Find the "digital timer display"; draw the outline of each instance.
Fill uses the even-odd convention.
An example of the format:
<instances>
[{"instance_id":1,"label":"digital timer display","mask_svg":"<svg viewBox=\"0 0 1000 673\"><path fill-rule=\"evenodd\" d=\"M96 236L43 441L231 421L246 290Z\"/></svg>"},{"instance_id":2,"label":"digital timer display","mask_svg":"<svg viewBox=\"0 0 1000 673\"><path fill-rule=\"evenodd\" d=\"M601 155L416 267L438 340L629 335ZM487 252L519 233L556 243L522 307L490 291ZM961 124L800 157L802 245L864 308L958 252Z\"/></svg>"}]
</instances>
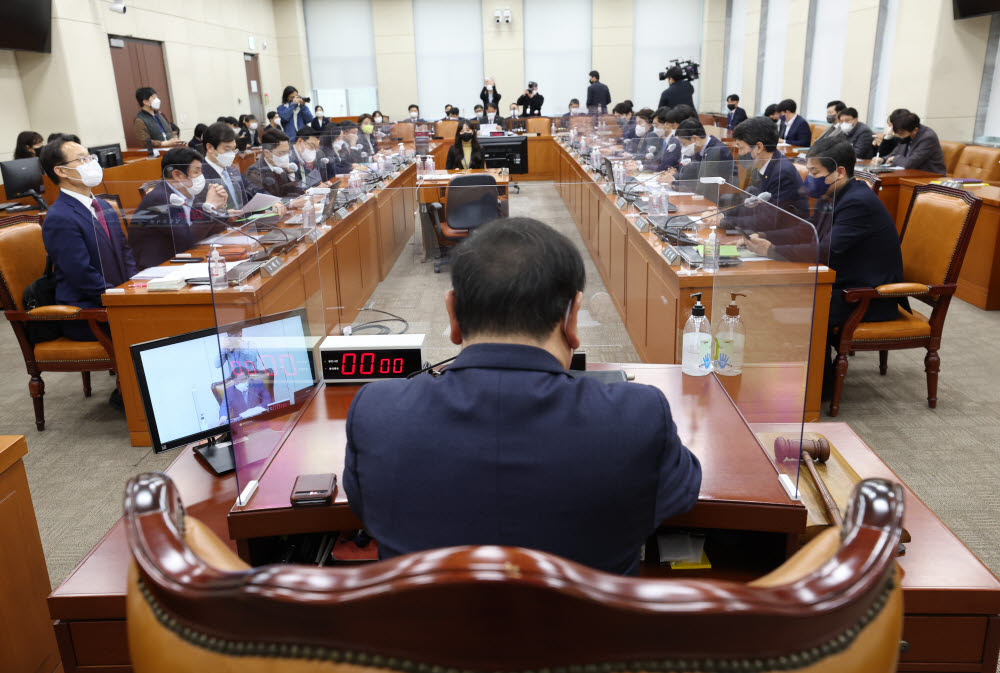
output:
<instances>
[{"instance_id":1,"label":"digital timer display","mask_svg":"<svg viewBox=\"0 0 1000 673\"><path fill-rule=\"evenodd\" d=\"M324 379L328 381L347 381L404 378L421 368L421 358L419 350L408 348L398 349L366 349L331 351L324 351L322 355Z\"/></svg>"}]
</instances>

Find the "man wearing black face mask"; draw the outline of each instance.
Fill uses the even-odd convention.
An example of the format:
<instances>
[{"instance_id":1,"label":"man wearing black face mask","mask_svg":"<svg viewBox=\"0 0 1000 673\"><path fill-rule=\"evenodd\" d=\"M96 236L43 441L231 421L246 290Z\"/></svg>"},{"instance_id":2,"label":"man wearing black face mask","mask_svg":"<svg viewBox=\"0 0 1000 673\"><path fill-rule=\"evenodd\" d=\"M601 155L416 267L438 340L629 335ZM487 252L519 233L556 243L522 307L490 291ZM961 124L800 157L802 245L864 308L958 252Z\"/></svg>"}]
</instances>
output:
<instances>
[{"instance_id":1,"label":"man wearing black face mask","mask_svg":"<svg viewBox=\"0 0 1000 673\"><path fill-rule=\"evenodd\" d=\"M829 125L820 136L817 140L842 133L838 121L838 117L841 112L846 109L846 104L839 100L829 101L827 106L826 119Z\"/></svg>"},{"instance_id":2,"label":"man wearing black face mask","mask_svg":"<svg viewBox=\"0 0 1000 673\"><path fill-rule=\"evenodd\" d=\"M520 96L516 102L517 105L522 107L521 116L539 116L545 98L537 92L538 88L538 84L533 81L529 81L525 93Z\"/></svg>"},{"instance_id":3,"label":"man wearing black face mask","mask_svg":"<svg viewBox=\"0 0 1000 673\"><path fill-rule=\"evenodd\" d=\"M727 107L729 111L727 127L732 132L738 125L747 119L747 114L745 110L739 107L740 96L734 93L727 97Z\"/></svg>"},{"instance_id":4,"label":"man wearing black face mask","mask_svg":"<svg viewBox=\"0 0 1000 673\"><path fill-rule=\"evenodd\" d=\"M478 169L485 168L485 163L481 147L469 122L464 119L460 124L456 135L454 144L449 150L446 161L446 170L463 169Z\"/></svg>"}]
</instances>

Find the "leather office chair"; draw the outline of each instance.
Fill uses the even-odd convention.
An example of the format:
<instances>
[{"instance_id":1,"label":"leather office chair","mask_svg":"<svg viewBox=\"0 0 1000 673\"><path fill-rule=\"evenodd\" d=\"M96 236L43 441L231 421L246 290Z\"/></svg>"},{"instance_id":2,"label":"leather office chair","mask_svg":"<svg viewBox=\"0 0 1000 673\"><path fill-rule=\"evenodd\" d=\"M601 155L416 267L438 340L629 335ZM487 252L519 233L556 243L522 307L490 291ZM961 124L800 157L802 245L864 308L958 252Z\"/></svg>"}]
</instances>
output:
<instances>
[{"instance_id":1,"label":"leather office chair","mask_svg":"<svg viewBox=\"0 0 1000 673\"><path fill-rule=\"evenodd\" d=\"M880 374L886 375L888 350L926 348L925 365L929 407L936 408L938 375L940 368L939 348L945 319L982 201L967 191L935 185L920 185L915 187L901 234L904 282L872 288L844 289L845 301L858 304L845 322L832 336L837 352L833 395L830 406L830 416L837 416L844 381L848 367L848 353L852 351L878 351L880 356ZM919 300L933 308L929 319L915 310L911 315L899 307L897 319L883 322L861 322L872 299L907 297Z\"/></svg>"},{"instance_id":2,"label":"leather office chair","mask_svg":"<svg viewBox=\"0 0 1000 673\"><path fill-rule=\"evenodd\" d=\"M245 673L299 673L511 671L593 672L608 671L770 671L887 673L895 670L902 631L902 591L895 559L902 531L903 495L901 486L880 479L865 480L856 486L841 529L829 528L773 572L749 584L707 579L642 579L607 574L537 550L491 546L436 549L362 566L331 568L297 565L248 566L201 522L185 513L175 484L161 472L134 476L126 487L123 519L132 556L127 587L127 628L132 667L138 673L239 670Z\"/></svg>"},{"instance_id":3,"label":"leather office chair","mask_svg":"<svg viewBox=\"0 0 1000 673\"><path fill-rule=\"evenodd\" d=\"M454 140L458 129L459 122L456 120L445 120L437 122L436 127L436 134L441 138L445 140Z\"/></svg>"},{"instance_id":4,"label":"leather office chair","mask_svg":"<svg viewBox=\"0 0 1000 673\"><path fill-rule=\"evenodd\" d=\"M529 133L537 133L541 136L551 136L551 126L552 120L547 117L530 117L526 119L526 131Z\"/></svg>"},{"instance_id":5,"label":"leather office chair","mask_svg":"<svg viewBox=\"0 0 1000 673\"><path fill-rule=\"evenodd\" d=\"M393 125L391 135L400 141L405 142L414 142L414 132L415 124L411 122L398 122Z\"/></svg>"},{"instance_id":6,"label":"leather office chair","mask_svg":"<svg viewBox=\"0 0 1000 673\"><path fill-rule=\"evenodd\" d=\"M940 141L944 157L946 168L946 175L952 176L960 156L967 144L951 141Z\"/></svg>"},{"instance_id":7,"label":"leather office chair","mask_svg":"<svg viewBox=\"0 0 1000 673\"><path fill-rule=\"evenodd\" d=\"M91 396L90 371L116 371L112 342L100 325L108 320L106 310L62 305L41 306L29 311L24 310L22 299L25 288L44 274L46 257L38 215L0 218L0 303L19 343L29 377L29 392L33 400L36 426L41 432L45 425L43 398L45 386L40 374L46 371L69 372L81 372L85 397ZM91 342L74 341L62 336L35 344L29 340L27 327L34 321L86 320L98 340Z\"/></svg>"},{"instance_id":8,"label":"leather office chair","mask_svg":"<svg viewBox=\"0 0 1000 673\"><path fill-rule=\"evenodd\" d=\"M828 125L810 123L811 137L811 142L813 143L828 129Z\"/></svg>"},{"instance_id":9,"label":"leather office chair","mask_svg":"<svg viewBox=\"0 0 1000 673\"><path fill-rule=\"evenodd\" d=\"M951 175L956 178L969 178L978 179L987 182L1000 180L1000 148L996 148L973 145L966 145L958 158L957 163Z\"/></svg>"},{"instance_id":10,"label":"leather office chair","mask_svg":"<svg viewBox=\"0 0 1000 673\"><path fill-rule=\"evenodd\" d=\"M856 168L854 177L866 183L876 195L879 193L882 185L880 178L876 174Z\"/></svg>"},{"instance_id":11,"label":"leather office chair","mask_svg":"<svg viewBox=\"0 0 1000 673\"><path fill-rule=\"evenodd\" d=\"M495 177L487 173L458 175L451 179L446 190L447 207L438 202L428 203L428 210L438 238L440 254L434 261L434 272L439 273L442 266L447 260L448 248L455 245L468 236L475 229L501 216L501 206Z\"/></svg>"}]
</instances>

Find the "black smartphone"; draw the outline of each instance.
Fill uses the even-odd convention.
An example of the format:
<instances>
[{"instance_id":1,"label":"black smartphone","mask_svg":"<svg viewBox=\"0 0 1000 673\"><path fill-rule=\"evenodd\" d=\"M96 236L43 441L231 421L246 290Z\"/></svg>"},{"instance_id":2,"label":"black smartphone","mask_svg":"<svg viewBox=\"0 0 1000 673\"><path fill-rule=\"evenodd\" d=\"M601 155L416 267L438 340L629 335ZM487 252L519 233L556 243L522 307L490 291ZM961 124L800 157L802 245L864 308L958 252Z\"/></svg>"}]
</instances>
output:
<instances>
[{"instance_id":1,"label":"black smartphone","mask_svg":"<svg viewBox=\"0 0 1000 673\"><path fill-rule=\"evenodd\" d=\"M332 473L299 475L294 483L290 498L291 506L314 506L331 504L337 487L336 475Z\"/></svg>"},{"instance_id":2,"label":"black smartphone","mask_svg":"<svg viewBox=\"0 0 1000 673\"><path fill-rule=\"evenodd\" d=\"M170 263L178 264L189 263L196 263L203 262L205 258L203 257L174 257L169 260Z\"/></svg>"}]
</instances>

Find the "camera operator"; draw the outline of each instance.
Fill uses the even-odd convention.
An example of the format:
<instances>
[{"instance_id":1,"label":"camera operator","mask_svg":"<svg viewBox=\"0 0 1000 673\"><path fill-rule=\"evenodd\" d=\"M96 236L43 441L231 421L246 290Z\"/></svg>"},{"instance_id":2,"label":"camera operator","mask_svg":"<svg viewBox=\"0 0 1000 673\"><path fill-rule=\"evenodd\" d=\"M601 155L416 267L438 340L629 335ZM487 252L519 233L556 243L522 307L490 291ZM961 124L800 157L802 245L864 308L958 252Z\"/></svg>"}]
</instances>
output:
<instances>
[{"instance_id":1,"label":"camera operator","mask_svg":"<svg viewBox=\"0 0 1000 673\"><path fill-rule=\"evenodd\" d=\"M314 117L307 104L310 102L310 98L304 98L300 96L297 89L292 86L286 86L282 96L282 104L278 106L277 113L281 121L282 128L292 144L295 142L297 131L305 126L310 125Z\"/></svg>"},{"instance_id":2,"label":"camera operator","mask_svg":"<svg viewBox=\"0 0 1000 673\"><path fill-rule=\"evenodd\" d=\"M675 64L664 73L660 73L660 79L666 79L669 85L667 89L662 92L659 102L659 107L673 108L682 104L694 107L693 96L694 89L687 76L684 69Z\"/></svg>"}]
</instances>

